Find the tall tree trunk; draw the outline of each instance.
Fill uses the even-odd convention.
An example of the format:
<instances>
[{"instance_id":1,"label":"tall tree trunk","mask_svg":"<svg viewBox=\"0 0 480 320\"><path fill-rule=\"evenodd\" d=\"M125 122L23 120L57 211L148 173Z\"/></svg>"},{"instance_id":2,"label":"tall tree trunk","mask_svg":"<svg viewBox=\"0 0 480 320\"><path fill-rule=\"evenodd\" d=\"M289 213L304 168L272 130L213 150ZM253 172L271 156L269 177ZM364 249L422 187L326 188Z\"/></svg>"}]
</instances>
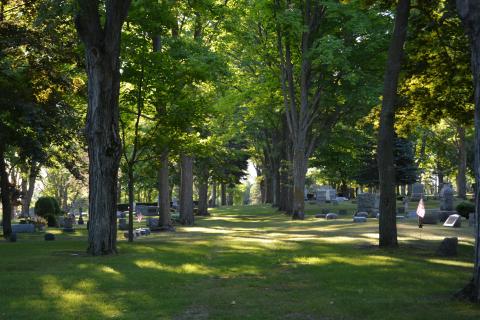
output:
<instances>
[{"instance_id":1,"label":"tall tree trunk","mask_svg":"<svg viewBox=\"0 0 480 320\"><path fill-rule=\"evenodd\" d=\"M159 227L166 230L171 228L170 202L169 181L169 169L168 152L166 149L161 156L161 160L159 172L158 190L159 222Z\"/></svg>"},{"instance_id":2,"label":"tall tree trunk","mask_svg":"<svg viewBox=\"0 0 480 320\"><path fill-rule=\"evenodd\" d=\"M278 163L276 163L273 169L272 179L273 191L273 201L272 206L275 207L279 208L280 204L280 198L281 196L280 191L281 193L280 186L280 178L279 167Z\"/></svg>"},{"instance_id":3,"label":"tall tree trunk","mask_svg":"<svg viewBox=\"0 0 480 320\"><path fill-rule=\"evenodd\" d=\"M396 207L395 184L394 149L395 129L394 130L395 116L395 107L397 100L397 88L403 54L403 48L407 33L408 20L410 5L410 0L399 0L396 12L395 25L388 53L386 72L385 70L383 97L378 138L377 161L378 161L380 186L380 200L379 243L380 247L397 247Z\"/></svg>"},{"instance_id":4,"label":"tall tree trunk","mask_svg":"<svg viewBox=\"0 0 480 320\"><path fill-rule=\"evenodd\" d=\"M233 199L234 199L233 195L233 191L234 190L230 189L227 196L227 205L229 206L233 206Z\"/></svg>"},{"instance_id":5,"label":"tall tree trunk","mask_svg":"<svg viewBox=\"0 0 480 320\"><path fill-rule=\"evenodd\" d=\"M198 215L203 216L207 216L209 215L208 208L208 177L206 180L202 180L199 184L199 192L198 190L199 195L198 214Z\"/></svg>"},{"instance_id":6,"label":"tall tree trunk","mask_svg":"<svg viewBox=\"0 0 480 320\"><path fill-rule=\"evenodd\" d=\"M226 185L223 181L221 184L221 205L223 206L227 205L226 192Z\"/></svg>"},{"instance_id":7,"label":"tall tree trunk","mask_svg":"<svg viewBox=\"0 0 480 320\"><path fill-rule=\"evenodd\" d=\"M441 163L437 163L437 168L438 184L438 188L437 193L439 194L442 188L443 188L444 182L444 176L443 167L439 164Z\"/></svg>"},{"instance_id":8,"label":"tall tree trunk","mask_svg":"<svg viewBox=\"0 0 480 320\"><path fill-rule=\"evenodd\" d=\"M11 193L11 189L7 171L5 157L5 145L0 143L0 187L2 207L2 219L3 237L8 239L12 233L11 222L11 213L12 209L10 193Z\"/></svg>"},{"instance_id":9,"label":"tall tree trunk","mask_svg":"<svg viewBox=\"0 0 480 320\"><path fill-rule=\"evenodd\" d=\"M217 197L217 184L215 180L213 180L212 185L212 202L211 207L214 208L216 207Z\"/></svg>"},{"instance_id":10,"label":"tall tree trunk","mask_svg":"<svg viewBox=\"0 0 480 320\"><path fill-rule=\"evenodd\" d=\"M467 160L466 150L465 135L465 129L462 125L457 127L458 139L458 163L457 180L456 178L458 197L466 200L466 187L467 183L466 182Z\"/></svg>"},{"instance_id":11,"label":"tall tree trunk","mask_svg":"<svg viewBox=\"0 0 480 320\"><path fill-rule=\"evenodd\" d=\"M261 202L262 204L266 203L267 186L266 177L267 176L263 175L260 181L260 192Z\"/></svg>"},{"instance_id":12,"label":"tall tree trunk","mask_svg":"<svg viewBox=\"0 0 480 320\"><path fill-rule=\"evenodd\" d=\"M181 155L181 171L180 210L180 223L184 225L193 225L194 221L193 208L193 160L191 156L187 155Z\"/></svg>"},{"instance_id":13,"label":"tall tree trunk","mask_svg":"<svg viewBox=\"0 0 480 320\"><path fill-rule=\"evenodd\" d=\"M107 1L105 8L105 14L100 14L100 3L95 0L76 0L77 13L75 18L76 28L81 39L85 46L86 68L88 79L88 103L87 120L85 132L88 145L89 165L89 228L87 252L93 255L102 255L116 253L117 227L116 211L118 168L120 160L121 144L119 133L119 109L118 105L120 81L119 63L121 29L130 5L130 0Z\"/></svg>"},{"instance_id":14,"label":"tall tree trunk","mask_svg":"<svg viewBox=\"0 0 480 320\"><path fill-rule=\"evenodd\" d=\"M273 204L273 200L274 194L273 195L274 190L272 173L272 169L271 168L267 168L264 170L265 174L265 183L266 181L265 188L265 203L272 204Z\"/></svg>"},{"instance_id":15,"label":"tall tree trunk","mask_svg":"<svg viewBox=\"0 0 480 320\"><path fill-rule=\"evenodd\" d=\"M468 284L462 292L462 295L467 297L476 302L480 302L480 213L480 157L480 3L477 1L457 0L457 8L464 25L466 32L469 36L472 50L471 59L472 70L474 82L475 120L475 163L474 167L475 173L476 190L475 197L475 215L476 219L475 226L475 249L473 277L472 281Z\"/></svg>"},{"instance_id":16,"label":"tall tree trunk","mask_svg":"<svg viewBox=\"0 0 480 320\"><path fill-rule=\"evenodd\" d=\"M128 212L128 242L133 242L134 237L133 234L133 216L134 194L134 173L133 168L134 164L132 163L128 163L127 166L128 166L127 170L128 184L128 201L129 205Z\"/></svg>"},{"instance_id":17,"label":"tall tree trunk","mask_svg":"<svg viewBox=\"0 0 480 320\"><path fill-rule=\"evenodd\" d=\"M197 177L199 182L198 185L198 212L197 214L201 216L207 216L209 215L208 208L208 189L209 171L207 167L200 164Z\"/></svg>"},{"instance_id":18,"label":"tall tree trunk","mask_svg":"<svg viewBox=\"0 0 480 320\"><path fill-rule=\"evenodd\" d=\"M304 209L304 197L305 183L307 168L307 160L305 157L305 135L300 135L296 140L294 144L293 165L293 212L292 219L297 220L303 220L305 216Z\"/></svg>"}]
</instances>

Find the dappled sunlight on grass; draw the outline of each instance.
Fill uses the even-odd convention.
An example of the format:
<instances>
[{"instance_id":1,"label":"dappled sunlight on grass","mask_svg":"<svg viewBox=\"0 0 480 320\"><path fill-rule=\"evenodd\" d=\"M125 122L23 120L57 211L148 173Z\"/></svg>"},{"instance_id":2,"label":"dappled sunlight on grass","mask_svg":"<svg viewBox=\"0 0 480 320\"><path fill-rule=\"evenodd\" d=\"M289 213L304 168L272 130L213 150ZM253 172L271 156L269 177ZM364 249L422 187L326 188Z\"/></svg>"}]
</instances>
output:
<instances>
[{"instance_id":1,"label":"dappled sunlight on grass","mask_svg":"<svg viewBox=\"0 0 480 320\"><path fill-rule=\"evenodd\" d=\"M340 257L335 254L330 254L328 255L322 255L318 257L297 257L292 260L294 264L305 265L315 265L340 264L345 264L355 266L393 266L398 264L402 262L402 259L385 256L374 256L370 255L355 259L351 259L350 257Z\"/></svg>"},{"instance_id":2,"label":"dappled sunlight on grass","mask_svg":"<svg viewBox=\"0 0 480 320\"><path fill-rule=\"evenodd\" d=\"M480 307L453 302L450 297L470 279L472 270L472 228L465 224L460 228L447 228L440 225L427 225L420 231L414 220L398 220L399 249L378 249L378 220L371 219L366 223L353 223L350 214L335 220L316 219L309 215L305 221L295 221L267 206L217 207L211 210L212 216L197 218L194 226L176 226L176 232L160 232L138 238L131 244L123 239L118 244L119 255L99 257L85 256L86 230L82 229L71 236L56 229L57 241L45 242L42 233L21 235L17 243L0 242L0 257L8 257L0 266L0 319L36 319L45 320L118 318L125 319L323 319L413 319L452 320L479 319ZM459 236L459 255L454 258L436 257L435 252L441 240L448 236ZM308 204L308 212L319 213L321 206ZM334 208L349 207L352 212L356 205L342 204ZM135 227L146 226L136 222Z\"/></svg>"},{"instance_id":3,"label":"dappled sunlight on grass","mask_svg":"<svg viewBox=\"0 0 480 320\"><path fill-rule=\"evenodd\" d=\"M469 268L473 268L473 262L466 262L453 260L435 259L426 259L427 262L432 263L450 266L459 267Z\"/></svg>"},{"instance_id":4,"label":"dappled sunlight on grass","mask_svg":"<svg viewBox=\"0 0 480 320\"><path fill-rule=\"evenodd\" d=\"M75 314L83 312L87 309L93 309L104 317L107 318L118 317L122 315L118 307L112 304L111 300L101 294L95 293L95 291L91 290L91 283L85 282L87 285L74 290L70 288L63 286L57 278L52 276L41 276L42 286L42 292L44 296L49 297L49 303L53 303L58 311L62 314L64 318L76 318Z\"/></svg>"},{"instance_id":5,"label":"dappled sunlight on grass","mask_svg":"<svg viewBox=\"0 0 480 320\"><path fill-rule=\"evenodd\" d=\"M138 267L144 269L154 269L154 270L170 272L184 274L192 274L205 275L212 274L217 271L213 269L204 265L198 264L188 263L177 266L172 266L168 265L152 260L137 260L133 263Z\"/></svg>"},{"instance_id":6,"label":"dappled sunlight on grass","mask_svg":"<svg viewBox=\"0 0 480 320\"><path fill-rule=\"evenodd\" d=\"M114 277L115 278L117 278L124 279L124 278L120 272L116 270L111 267L103 265L104 266L99 266L98 269L102 272Z\"/></svg>"}]
</instances>

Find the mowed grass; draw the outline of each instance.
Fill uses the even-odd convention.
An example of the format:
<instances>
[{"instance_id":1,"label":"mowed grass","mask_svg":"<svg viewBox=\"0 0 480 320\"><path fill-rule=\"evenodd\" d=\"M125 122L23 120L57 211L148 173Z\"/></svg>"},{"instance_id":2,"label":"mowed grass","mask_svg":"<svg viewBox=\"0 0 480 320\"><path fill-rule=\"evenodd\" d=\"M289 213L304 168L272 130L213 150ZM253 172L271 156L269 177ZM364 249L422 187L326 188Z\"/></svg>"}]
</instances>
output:
<instances>
[{"instance_id":1,"label":"mowed grass","mask_svg":"<svg viewBox=\"0 0 480 320\"><path fill-rule=\"evenodd\" d=\"M100 257L85 256L86 230L80 229L74 234L62 234L56 229L57 241L45 242L42 234L20 235L17 243L0 242L0 319L252 319L480 319L480 306L454 301L451 296L471 278L473 253L473 230L467 226L457 229L427 225L421 232L413 221L399 221L399 238L402 246L397 250L381 250L376 247L378 223L374 218L363 224L352 224L350 215L334 221L318 220L310 216L304 221L292 221L286 216L266 206L246 206L214 209L211 217L197 219L194 227L177 227L177 232L156 234L141 238L130 245L119 232L119 255ZM460 241L459 256L454 258L436 257L435 250L443 237L457 235ZM307 212L315 213L319 207L310 205Z\"/></svg>"}]
</instances>

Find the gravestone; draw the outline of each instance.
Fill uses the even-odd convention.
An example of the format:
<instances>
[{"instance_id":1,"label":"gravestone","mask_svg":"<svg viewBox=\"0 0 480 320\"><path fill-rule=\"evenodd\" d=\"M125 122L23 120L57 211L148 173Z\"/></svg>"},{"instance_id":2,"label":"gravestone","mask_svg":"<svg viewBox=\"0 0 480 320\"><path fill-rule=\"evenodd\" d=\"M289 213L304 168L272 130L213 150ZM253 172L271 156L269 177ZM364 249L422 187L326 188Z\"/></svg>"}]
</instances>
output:
<instances>
[{"instance_id":1,"label":"gravestone","mask_svg":"<svg viewBox=\"0 0 480 320\"><path fill-rule=\"evenodd\" d=\"M378 198L376 194L370 193L361 193L363 194L358 194L357 199L357 212L366 212L369 214L375 214L378 210Z\"/></svg>"},{"instance_id":2,"label":"gravestone","mask_svg":"<svg viewBox=\"0 0 480 320\"><path fill-rule=\"evenodd\" d=\"M418 201L423 197L424 193L424 185L420 183L414 183L412 186L412 192L410 197L412 201Z\"/></svg>"},{"instance_id":3,"label":"gravestone","mask_svg":"<svg viewBox=\"0 0 480 320\"><path fill-rule=\"evenodd\" d=\"M159 223L159 219L157 218L147 218L146 223L147 226L151 228L158 227Z\"/></svg>"},{"instance_id":4,"label":"gravestone","mask_svg":"<svg viewBox=\"0 0 480 320\"><path fill-rule=\"evenodd\" d=\"M135 208L136 215L141 214L144 216L158 216L158 207L156 206L138 205Z\"/></svg>"},{"instance_id":5,"label":"gravestone","mask_svg":"<svg viewBox=\"0 0 480 320\"><path fill-rule=\"evenodd\" d=\"M334 219L338 219L338 218L337 214L333 213L328 213L325 218L328 220Z\"/></svg>"},{"instance_id":6,"label":"gravestone","mask_svg":"<svg viewBox=\"0 0 480 320\"><path fill-rule=\"evenodd\" d=\"M422 224L437 224L438 222L438 212L436 211L432 211L426 210L424 218L422 220Z\"/></svg>"},{"instance_id":7,"label":"gravestone","mask_svg":"<svg viewBox=\"0 0 480 320\"><path fill-rule=\"evenodd\" d=\"M461 227L461 216L457 214L453 214L448 217L443 225L443 226L448 227L453 227L458 228L456 227Z\"/></svg>"},{"instance_id":8,"label":"gravestone","mask_svg":"<svg viewBox=\"0 0 480 320\"><path fill-rule=\"evenodd\" d=\"M368 218L369 214L366 212L358 212L354 215L357 217L363 217Z\"/></svg>"},{"instance_id":9,"label":"gravestone","mask_svg":"<svg viewBox=\"0 0 480 320\"><path fill-rule=\"evenodd\" d=\"M337 197L336 190L334 189L328 189L327 192L327 200L331 200L332 201L336 199Z\"/></svg>"},{"instance_id":10,"label":"gravestone","mask_svg":"<svg viewBox=\"0 0 480 320\"><path fill-rule=\"evenodd\" d=\"M327 200L327 191L325 190L318 190L316 193L316 198L317 202L326 202Z\"/></svg>"},{"instance_id":11,"label":"gravestone","mask_svg":"<svg viewBox=\"0 0 480 320\"><path fill-rule=\"evenodd\" d=\"M120 218L118 221L118 226L119 230L128 230L128 226L126 218Z\"/></svg>"},{"instance_id":12,"label":"gravestone","mask_svg":"<svg viewBox=\"0 0 480 320\"><path fill-rule=\"evenodd\" d=\"M74 230L73 226L75 219L74 217L68 217L64 219L64 225L62 231L64 232L68 232L70 233L75 231L75 228Z\"/></svg>"},{"instance_id":13,"label":"gravestone","mask_svg":"<svg viewBox=\"0 0 480 320\"><path fill-rule=\"evenodd\" d=\"M458 238L456 237L452 237L450 238L446 237L448 238L444 238L436 252L437 255L442 256L457 256Z\"/></svg>"},{"instance_id":14,"label":"gravestone","mask_svg":"<svg viewBox=\"0 0 480 320\"><path fill-rule=\"evenodd\" d=\"M353 218L353 222L356 223L360 223L367 222L367 218L365 217L354 216Z\"/></svg>"},{"instance_id":15,"label":"gravestone","mask_svg":"<svg viewBox=\"0 0 480 320\"><path fill-rule=\"evenodd\" d=\"M12 233L34 233L35 231L35 225L33 224L13 224L11 225L12 229Z\"/></svg>"},{"instance_id":16,"label":"gravestone","mask_svg":"<svg viewBox=\"0 0 480 320\"><path fill-rule=\"evenodd\" d=\"M442 189L440 193L440 210L445 211L452 211L454 210L453 206L454 196L453 190L449 184L445 184Z\"/></svg>"}]
</instances>

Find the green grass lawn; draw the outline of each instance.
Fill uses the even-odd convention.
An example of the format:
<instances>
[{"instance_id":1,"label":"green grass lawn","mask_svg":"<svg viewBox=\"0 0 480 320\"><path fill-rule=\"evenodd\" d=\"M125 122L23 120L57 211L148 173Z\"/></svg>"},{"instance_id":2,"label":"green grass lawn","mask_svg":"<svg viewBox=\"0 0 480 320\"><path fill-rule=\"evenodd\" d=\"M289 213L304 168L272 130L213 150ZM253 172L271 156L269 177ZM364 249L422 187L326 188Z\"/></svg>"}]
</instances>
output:
<instances>
[{"instance_id":1,"label":"green grass lawn","mask_svg":"<svg viewBox=\"0 0 480 320\"><path fill-rule=\"evenodd\" d=\"M419 319L480 319L480 307L452 300L451 296L469 280L472 270L472 229L465 225L458 229L427 225L421 232L413 221L399 221L400 250L381 250L376 247L378 222L374 219L365 224L352 224L350 216L335 221L317 220L310 217L304 221L293 221L268 207L249 206L214 209L211 217L198 218L194 227L178 227L176 233L155 234L139 239L132 244L127 243L119 232L119 254L115 256L91 257L85 255L86 230L80 229L74 234L62 234L56 229L57 241L43 242L43 234L20 235L17 243L0 242L0 319L189 319ZM459 256L454 258L436 257L434 251L443 237L457 235L460 241ZM314 213L321 208L311 204L306 212Z\"/></svg>"}]
</instances>

